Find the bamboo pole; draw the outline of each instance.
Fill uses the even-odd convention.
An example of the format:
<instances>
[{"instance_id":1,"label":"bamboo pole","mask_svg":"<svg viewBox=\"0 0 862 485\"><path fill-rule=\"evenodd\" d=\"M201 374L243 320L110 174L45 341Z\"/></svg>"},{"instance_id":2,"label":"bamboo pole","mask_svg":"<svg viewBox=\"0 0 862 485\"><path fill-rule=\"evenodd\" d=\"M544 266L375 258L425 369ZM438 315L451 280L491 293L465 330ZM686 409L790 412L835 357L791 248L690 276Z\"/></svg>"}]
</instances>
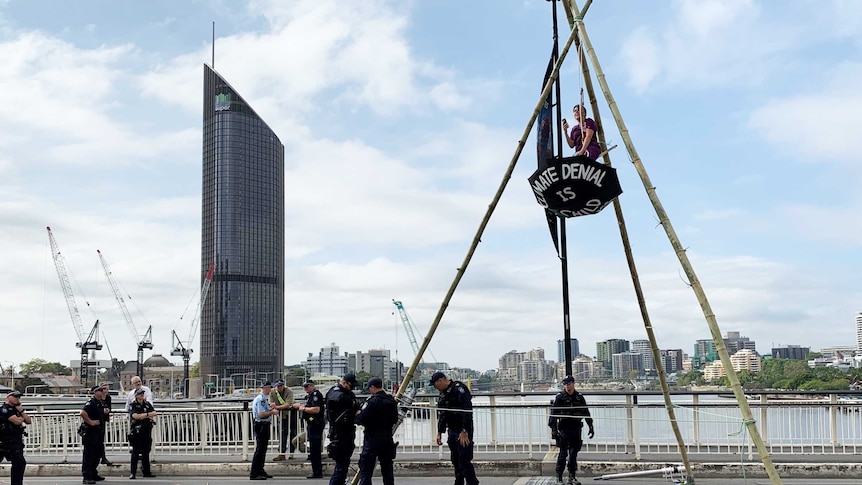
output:
<instances>
[{"instance_id":1,"label":"bamboo pole","mask_svg":"<svg viewBox=\"0 0 862 485\"><path fill-rule=\"evenodd\" d=\"M670 391L660 352L651 321L639 277L619 198L614 198L613 204L622 243L638 304L651 349L662 391L665 406L685 469L686 473L686 484L694 485L694 476L683 437L679 427L670 395ZM593 113L593 118L598 128L596 134L601 146L607 146L599 108L588 63L582 62L582 75ZM575 29L574 15L567 0L563 0L564 9L571 29ZM609 149L602 153L604 162L607 166L612 166ZM577 38L575 42L576 51L580 52L581 41Z\"/></svg>"},{"instance_id":2,"label":"bamboo pole","mask_svg":"<svg viewBox=\"0 0 862 485\"><path fill-rule=\"evenodd\" d=\"M570 0L577 31L595 69L597 78L633 164L639 175L649 198L689 281L704 314L719 356L726 372L743 417L744 423L764 465L767 474L774 485L778 485L782 483L763 441L757 429L756 424L736 373L733 368L716 319L703 288L674 229L639 156L617 105L612 95L604 74L583 23L583 16L578 8L576 0Z\"/></svg>"},{"instance_id":3,"label":"bamboo pole","mask_svg":"<svg viewBox=\"0 0 862 485\"><path fill-rule=\"evenodd\" d=\"M475 234L471 244L461 264L457 269L456 274L414 359L404 377L395 396L396 401L401 397L412 380L420 361L440 323L452 297L464 274L477 248L486 227L507 186L535 122L542 107L551 91L558 76L560 68L577 35L573 29L558 58L519 140L513 155L495 194ZM358 472L353 478L350 484L357 485L359 476Z\"/></svg>"}]
</instances>

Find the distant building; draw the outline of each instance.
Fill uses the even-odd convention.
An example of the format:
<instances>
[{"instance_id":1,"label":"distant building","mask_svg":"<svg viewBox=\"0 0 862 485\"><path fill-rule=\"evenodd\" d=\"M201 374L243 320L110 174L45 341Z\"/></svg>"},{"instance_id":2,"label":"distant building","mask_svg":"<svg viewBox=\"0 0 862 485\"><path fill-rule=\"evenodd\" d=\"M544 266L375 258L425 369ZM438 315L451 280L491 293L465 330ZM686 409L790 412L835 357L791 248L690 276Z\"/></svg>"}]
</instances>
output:
<instances>
[{"instance_id":1,"label":"distant building","mask_svg":"<svg viewBox=\"0 0 862 485\"><path fill-rule=\"evenodd\" d=\"M695 342L692 358L692 364L695 369L701 364L698 363L706 363L714 361L718 359L718 357L714 341L711 339L700 339Z\"/></svg>"},{"instance_id":2,"label":"distant building","mask_svg":"<svg viewBox=\"0 0 862 485\"><path fill-rule=\"evenodd\" d=\"M642 354L634 352L628 351L612 355L612 365L613 377L619 379L627 379L639 376L643 374Z\"/></svg>"},{"instance_id":3,"label":"distant building","mask_svg":"<svg viewBox=\"0 0 862 485\"><path fill-rule=\"evenodd\" d=\"M799 360L806 360L810 351L810 347L802 347L798 345L789 345L785 347L772 348L771 353L772 357L775 358Z\"/></svg>"},{"instance_id":4,"label":"distant building","mask_svg":"<svg viewBox=\"0 0 862 485\"><path fill-rule=\"evenodd\" d=\"M573 360L580 355L579 347L579 343L578 339L574 338L569 338L570 355ZM565 363L565 342L562 338L557 341L557 362L561 363Z\"/></svg>"},{"instance_id":5,"label":"distant building","mask_svg":"<svg viewBox=\"0 0 862 485\"><path fill-rule=\"evenodd\" d=\"M734 354L740 350L747 349L756 352L756 343L747 337L740 336L740 332L736 331L730 331L732 332L727 332L723 340L729 354Z\"/></svg>"},{"instance_id":6,"label":"distant building","mask_svg":"<svg viewBox=\"0 0 862 485\"><path fill-rule=\"evenodd\" d=\"M726 373L722 363L719 359L703 366L702 372L704 380L709 381L720 378L726 375Z\"/></svg>"},{"instance_id":7,"label":"distant building","mask_svg":"<svg viewBox=\"0 0 862 485\"><path fill-rule=\"evenodd\" d=\"M389 380L393 378L390 374L390 350L384 349L372 349L366 352L358 351L355 354L355 366L351 369L356 372L366 372L373 376L377 376L384 380Z\"/></svg>"},{"instance_id":8,"label":"distant building","mask_svg":"<svg viewBox=\"0 0 862 485\"><path fill-rule=\"evenodd\" d=\"M628 340L619 339L610 339L602 342L597 342L596 347L597 352L596 355L596 360L603 362L606 369L612 369L612 356L615 354L626 352L630 349Z\"/></svg>"},{"instance_id":9,"label":"distant building","mask_svg":"<svg viewBox=\"0 0 862 485\"><path fill-rule=\"evenodd\" d=\"M662 364L666 373L669 374L675 373L683 370L685 355L681 349L668 349L666 350L660 350L660 354L662 359Z\"/></svg>"},{"instance_id":10,"label":"distant building","mask_svg":"<svg viewBox=\"0 0 862 485\"><path fill-rule=\"evenodd\" d=\"M642 367L643 371L651 370L655 370L656 368L652 352L652 348L648 339L639 339L631 341L631 352L642 354Z\"/></svg>"},{"instance_id":11,"label":"distant building","mask_svg":"<svg viewBox=\"0 0 862 485\"><path fill-rule=\"evenodd\" d=\"M553 379L551 367L545 359L544 350L540 348L536 348L526 352L518 352L514 350L508 352L499 359L499 367L497 371L497 380L507 382L542 382Z\"/></svg>"},{"instance_id":12,"label":"distant building","mask_svg":"<svg viewBox=\"0 0 862 485\"><path fill-rule=\"evenodd\" d=\"M754 351L750 349L742 349L730 356L730 358L734 371L738 371L747 370L751 372L760 372L762 368L761 363L761 357Z\"/></svg>"},{"instance_id":13,"label":"distant building","mask_svg":"<svg viewBox=\"0 0 862 485\"><path fill-rule=\"evenodd\" d=\"M862 352L862 312L859 312L856 316L855 320L856 330L856 342L857 340L856 350Z\"/></svg>"},{"instance_id":14,"label":"distant building","mask_svg":"<svg viewBox=\"0 0 862 485\"><path fill-rule=\"evenodd\" d=\"M199 348L201 375L217 375L223 378L240 373L260 374L280 370L284 365L285 246L285 190L284 147L274 132L228 82L209 66L204 65L203 107L201 284L211 262L215 262L215 271L200 318L200 344Z\"/></svg>"},{"instance_id":15,"label":"distant building","mask_svg":"<svg viewBox=\"0 0 862 485\"><path fill-rule=\"evenodd\" d=\"M339 347L334 342L329 346L321 348L319 354L315 355L308 353L307 359L301 364L308 375L321 375L342 376L349 372L349 357L347 353L341 354Z\"/></svg>"},{"instance_id":16,"label":"distant building","mask_svg":"<svg viewBox=\"0 0 862 485\"><path fill-rule=\"evenodd\" d=\"M831 346L829 347L824 347L819 350L822 356L831 360L834 359L842 359L846 356L852 356L856 351L856 346Z\"/></svg>"}]
</instances>

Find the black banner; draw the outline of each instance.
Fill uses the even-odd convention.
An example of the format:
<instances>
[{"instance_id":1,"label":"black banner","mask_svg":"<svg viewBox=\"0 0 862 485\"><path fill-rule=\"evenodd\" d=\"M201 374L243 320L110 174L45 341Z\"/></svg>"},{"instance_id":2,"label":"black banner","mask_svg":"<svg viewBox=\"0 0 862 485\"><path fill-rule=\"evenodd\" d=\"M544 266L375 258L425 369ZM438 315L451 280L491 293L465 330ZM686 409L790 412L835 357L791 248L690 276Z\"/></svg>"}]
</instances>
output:
<instances>
[{"instance_id":1,"label":"black banner","mask_svg":"<svg viewBox=\"0 0 862 485\"><path fill-rule=\"evenodd\" d=\"M622 193L621 187L615 169L585 156L578 156L549 160L545 167L540 167L528 180L539 205L558 216L568 218L596 214Z\"/></svg>"}]
</instances>

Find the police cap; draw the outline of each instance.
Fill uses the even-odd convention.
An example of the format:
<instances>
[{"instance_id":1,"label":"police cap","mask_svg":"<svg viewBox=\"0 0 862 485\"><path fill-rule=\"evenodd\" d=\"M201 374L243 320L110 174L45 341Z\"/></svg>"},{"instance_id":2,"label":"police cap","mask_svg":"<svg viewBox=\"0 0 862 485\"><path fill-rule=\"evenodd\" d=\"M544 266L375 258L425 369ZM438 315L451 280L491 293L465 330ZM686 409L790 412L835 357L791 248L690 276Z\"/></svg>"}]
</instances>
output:
<instances>
[{"instance_id":1,"label":"police cap","mask_svg":"<svg viewBox=\"0 0 862 485\"><path fill-rule=\"evenodd\" d=\"M572 375L568 375L562 380L562 384L567 384L574 383L575 381L574 377Z\"/></svg>"},{"instance_id":2,"label":"police cap","mask_svg":"<svg viewBox=\"0 0 862 485\"><path fill-rule=\"evenodd\" d=\"M344 375L342 379L347 383L350 384L351 388L356 388L357 386L357 382L355 374L351 373L349 373Z\"/></svg>"},{"instance_id":3,"label":"police cap","mask_svg":"<svg viewBox=\"0 0 862 485\"><path fill-rule=\"evenodd\" d=\"M21 392L17 390L13 390L6 395L8 396L19 397L23 396Z\"/></svg>"},{"instance_id":4,"label":"police cap","mask_svg":"<svg viewBox=\"0 0 862 485\"><path fill-rule=\"evenodd\" d=\"M368 380L367 387L369 388L373 387L378 388L382 388L383 386L383 382L381 378L377 377L373 377Z\"/></svg>"},{"instance_id":5,"label":"police cap","mask_svg":"<svg viewBox=\"0 0 862 485\"><path fill-rule=\"evenodd\" d=\"M315 382L313 380L309 379L301 386L306 387L310 386L315 385Z\"/></svg>"},{"instance_id":6,"label":"police cap","mask_svg":"<svg viewBox=\"0 0 862 485\"><path fill-rule=\"evenodd\" d=\"M145 390L141 388L139 388L135 390L135 396L140 395L141 395L145 394Z\"/></svg>"},{"instance_id":7,"label":"police cap","mask_svg":"<svg viewBox=\"0 0 862 485\"><path fill-rule=\"evenodd\" d=\"M432 374L432 375L430 379L430 385L434 385L435 382L440 379L446 378L446 376L443 372L437 371Z\"/></svg>"},{"instance_id":8,"label":"police cap","mask_svg":"<svg viewBox=\"0 0 862 485\"><path fill-rule=\"evenodd\" d=\"M94 393L105 389L104 386L100 385L98 385L91 387L90 392L90 393Z\"/></svg>"}]
</instances>

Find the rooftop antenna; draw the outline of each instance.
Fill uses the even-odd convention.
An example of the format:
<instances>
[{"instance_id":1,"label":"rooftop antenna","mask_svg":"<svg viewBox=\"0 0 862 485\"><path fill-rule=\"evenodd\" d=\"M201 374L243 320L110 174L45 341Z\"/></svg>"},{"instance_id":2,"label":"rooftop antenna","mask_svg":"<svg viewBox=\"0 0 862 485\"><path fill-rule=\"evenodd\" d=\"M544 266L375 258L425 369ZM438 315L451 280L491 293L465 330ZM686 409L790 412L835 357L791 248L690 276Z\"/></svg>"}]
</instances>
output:
<instances>
[{"instance_id":1,"label":"rooftop antenna","mask_svg":"<svg viewBox=\"0 0 862 485\"><path fill-rule=\"evenodd\" d=\"M211 66L214 70L215 66L215 21L213 21L212 24L212 55Z\"/></svg>"}]
</instances>

